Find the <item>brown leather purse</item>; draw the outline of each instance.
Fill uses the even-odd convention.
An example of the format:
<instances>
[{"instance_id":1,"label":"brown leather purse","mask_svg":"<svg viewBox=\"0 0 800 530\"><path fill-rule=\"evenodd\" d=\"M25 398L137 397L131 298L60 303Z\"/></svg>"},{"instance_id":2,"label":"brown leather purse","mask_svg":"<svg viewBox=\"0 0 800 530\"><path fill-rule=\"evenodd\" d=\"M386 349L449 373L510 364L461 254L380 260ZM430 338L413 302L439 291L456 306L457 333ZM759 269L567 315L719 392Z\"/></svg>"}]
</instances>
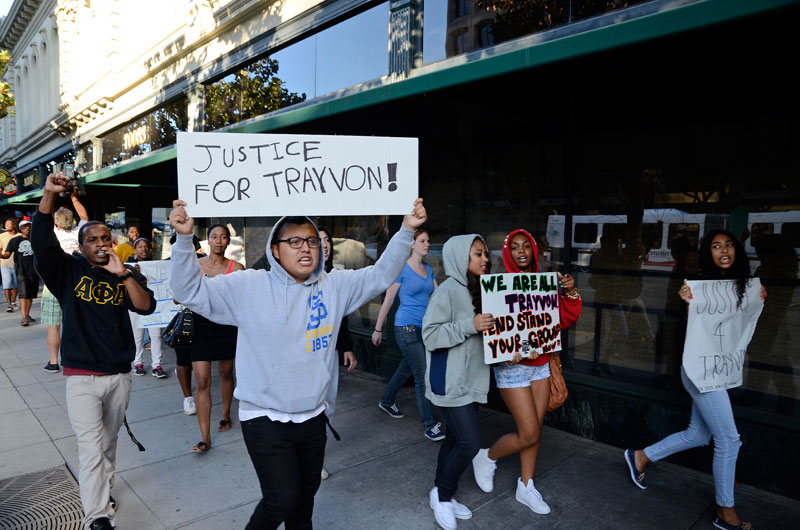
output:
<instances>
[{"instance_id":1,"label":"brown leather purse","mask_svg":"<svg viewBox=\"0 0 800 530\"><path fill-rule=\"evenodd\" d=\"M562 372L559 353L552 353L549 361L550 371L550 397L547 411L554 411L564 403L568 396L568 392Z\"/></svg>"}]
</instances>

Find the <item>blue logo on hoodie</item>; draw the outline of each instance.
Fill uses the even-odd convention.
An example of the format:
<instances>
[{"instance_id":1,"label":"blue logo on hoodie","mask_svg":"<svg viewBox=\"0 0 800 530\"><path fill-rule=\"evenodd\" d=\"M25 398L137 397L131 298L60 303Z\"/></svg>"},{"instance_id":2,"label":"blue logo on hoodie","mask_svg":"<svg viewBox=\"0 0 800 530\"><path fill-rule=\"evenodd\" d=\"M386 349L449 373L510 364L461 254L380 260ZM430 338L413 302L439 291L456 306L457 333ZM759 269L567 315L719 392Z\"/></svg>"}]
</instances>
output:
<instances>
[{"instance_id":1,"label":"blue logo on hoodie","mask_svg":"<svg viewBox=\"0 0 800 530\"><path fill-rule=\"evenodd\" d=\"M323 302L323 292L319 290L318 294L311 296L308 301L309 307L312 312L310 316L310 321L307 325L307 330L310 330L318 328L323 320L327 317L328 313L327 309Z\"/></svg>"}]
</instances>

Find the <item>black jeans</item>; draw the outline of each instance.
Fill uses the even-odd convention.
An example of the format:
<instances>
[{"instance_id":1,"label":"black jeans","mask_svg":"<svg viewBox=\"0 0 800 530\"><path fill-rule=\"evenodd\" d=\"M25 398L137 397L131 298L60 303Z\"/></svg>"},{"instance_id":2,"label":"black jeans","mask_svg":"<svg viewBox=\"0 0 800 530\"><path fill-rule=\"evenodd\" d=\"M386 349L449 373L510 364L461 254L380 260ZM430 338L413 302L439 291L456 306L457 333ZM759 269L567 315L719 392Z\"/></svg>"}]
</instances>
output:
<instances>
[{"instance_id":1,"label":"black jeans","mask_svg":"<svg viewBox=\"0 0 800 530\"><path fill-rule=\"evenodd\" d=\"M460 477L470 464L480 448L480 434L476 407L473 403L459 407L438 407L444 417L446 425L446 437L439 450L435 482L438 489L440 502L450 501L456 490Z\"/></svg>"},{"instance_id":2,"label":"black jeans","mask_svg":"<svg viewBox=\"0 0 800 530\"><path fill-rule=\"evenodd\" d=\"M315 494L320 486L326 441L326 423L324 413L302 423L283 423L271 420L265 416L246 421L241 423L245 443L259 480L263 498L256 507L245 530L274 530L284 521L286 530L301 530L312 529L312 517Z\"/></svg>"}]
</instances>

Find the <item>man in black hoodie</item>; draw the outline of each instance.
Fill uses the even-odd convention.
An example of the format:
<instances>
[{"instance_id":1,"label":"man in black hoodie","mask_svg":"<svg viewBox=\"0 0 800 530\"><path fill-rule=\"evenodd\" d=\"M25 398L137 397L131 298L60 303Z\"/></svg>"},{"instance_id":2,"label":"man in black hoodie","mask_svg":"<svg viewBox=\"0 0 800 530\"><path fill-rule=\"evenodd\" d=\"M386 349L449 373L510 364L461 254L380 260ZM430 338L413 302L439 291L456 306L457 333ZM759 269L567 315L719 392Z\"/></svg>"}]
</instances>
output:
<instances>
[{"instance_id":1,"label":"man in black hoodie","mask_svg":"<svg viewBox=\"0 0 800 530\"><path fill-rule=\"evenodd\" d=\"M122 424L129 400L131 388L131 364L136 350L128 310L145 315L155 311L156 302L143 277L134 269L125 267L113 251L110 231L100 222L89 222L82 226L78 234L79 252L68 255L63 251L53 230L53 212L57 195L68 190L69 178L50 174L47 179L43 195L34 219L31 236L36 268L48 288L60 302L63 310L62 343L61 348L63 375L68 376L66 387L67 411L78 443L80 495L85 514L84 525L92 530L113 528L111 522L113 515L110 493L115 467L117 434Z\"/></svg>"}]
</instances>

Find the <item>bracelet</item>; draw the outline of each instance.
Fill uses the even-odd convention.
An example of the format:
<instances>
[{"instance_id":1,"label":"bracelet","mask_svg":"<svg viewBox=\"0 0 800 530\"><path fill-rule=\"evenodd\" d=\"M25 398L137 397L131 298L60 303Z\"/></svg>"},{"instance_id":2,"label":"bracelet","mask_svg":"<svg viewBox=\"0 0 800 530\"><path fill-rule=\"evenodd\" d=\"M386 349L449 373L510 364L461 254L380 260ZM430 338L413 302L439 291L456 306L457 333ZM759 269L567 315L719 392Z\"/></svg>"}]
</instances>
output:
<instances>
[{"instance_id":1,"label":"bracelet","mask_svg":"<svg viewBox=\"0 0 800 530\"><path fill-rule=\"evenodd\" d=\"M380 330L374 329L374 332L382 333L382 330Z\"/></svg>"},{"instance_id":2,"label":"bracelet","mask_svg":"<svg viewBox=\"0 0 800 530\"><path fill-rule=\"evenodd\" d=\"M581 299L580 293L579 293L577 289L575 289L574 293L571 294L567 292L565 292L565 297L575 300Z\"/></svg>"}]
</instances>

